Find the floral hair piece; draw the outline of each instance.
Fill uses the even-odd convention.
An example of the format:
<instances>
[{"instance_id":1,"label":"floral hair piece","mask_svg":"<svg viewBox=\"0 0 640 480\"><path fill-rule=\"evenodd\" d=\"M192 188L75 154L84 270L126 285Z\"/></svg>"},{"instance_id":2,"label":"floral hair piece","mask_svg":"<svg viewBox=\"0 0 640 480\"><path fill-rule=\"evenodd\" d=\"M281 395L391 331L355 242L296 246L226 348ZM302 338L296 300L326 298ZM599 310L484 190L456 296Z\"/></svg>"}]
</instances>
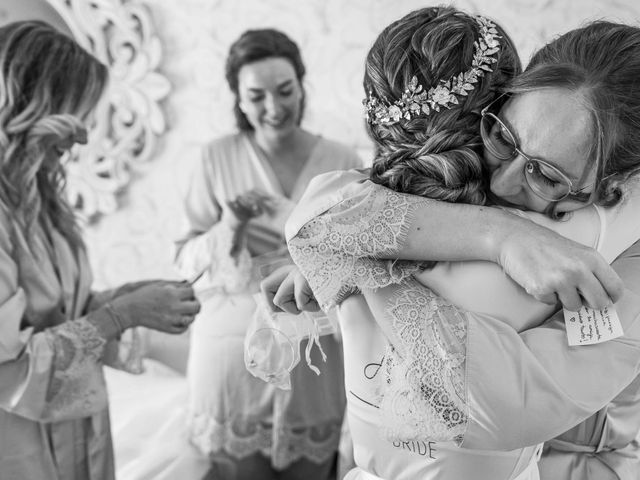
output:
<instances>
[{"instance_id":1,"label":"floral hair piece","mask_svg":"<svg viewBox=\"0 0 640 480\"><path fill-rule=\"evenodd\" d=\"M486 18L479 16L474 16L480 27L480 38L474 42L474 54L472 62L472 68L446 80L441 80L437 86L425 91L418 81L417 77L413 76L407 88L400 99L388 105L377 98L370 91L368 97L362 101L366 110L366 120L373 125L392 125L397 123L402 119L409 120L414 117L427 116L433 111L439 112L441 108L450 108L454 105L459 103L457 96L467 96L467 92L475 89L474 84L478 82L478 78L484 76L485 72L492 72L491 64L496 63L497 59L493 57L500 49L499 36L495 24Z\"/></svg>"}]
</instances>

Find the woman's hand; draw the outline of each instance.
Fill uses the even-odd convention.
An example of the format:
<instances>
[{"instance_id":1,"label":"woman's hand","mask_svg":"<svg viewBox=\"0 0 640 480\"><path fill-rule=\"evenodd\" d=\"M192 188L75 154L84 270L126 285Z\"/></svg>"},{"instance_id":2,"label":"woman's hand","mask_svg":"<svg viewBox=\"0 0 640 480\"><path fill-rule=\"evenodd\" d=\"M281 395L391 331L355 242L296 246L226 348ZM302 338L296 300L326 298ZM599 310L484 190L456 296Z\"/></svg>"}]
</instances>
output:
<instances>
[{"instance_id":1,"label":"woman's hand","mask_svg":"<svg viewBox=\"0 0 640 480\"><path fill-rule=\"evenodd\" d=\"M251 189L239 195L233 200L227 200L228 211L226 221L236 227L245 225L248 221L265 213L272 214L274 210L273 200L272 196L259 189Z\"/></svg>"},{"instance_id":2,"label":"woman's hand","mask_svg":"<svg viewBox=\"0 0 640 480\"><path fill-rule=\"evenodd\" d=\"M313 312L321 310L306 280L295 265L284 265L274 271L261 282L261 292L269 307L275 312L282 311L294 314L298 314L303 311L309 311Z\"/></svg>"},{"instance_id":3,"label":"woman's hand","mask_svg":"<svg viewBox=\"0 0 640 480\"><path fill-rule=\"evenodd\" d=\"M171 280L155 279L147 279L139 281L126 283L115 289L112 298L116 298L123 295L127 294L139 289L139 288L154 284L162 284L177 283Z\"/></svg>"},{"instance_id":4,"label":"woman's hand","mask_svg":"<svg viewBox=\"0 0 640 480\"><path fill-rule=\"evenodd\" d=\"M226 222L234 231L233 244L230 253L231 257L236 257L241 250L242 240L247 223L253 218L257 217L265 213L272 214L274 210L272 197L258 189L251 189L239 195L233 200L227 200L227 208L223 214L222 221Z\"/></svg>"},{"instance_id":5,"label":"woman's hand","mask_svg":"<svg viewBox=\"0 0 640 480\"><path fill-rule=\"evenodd\" d=\"M117 314L123 323L123 327L141 326L169 333L181 333L187 329L200 309L200 302L196 299L192 286L186 282L168 281L153 282L117 297L110 302L111 307Z\"/></svg>"},{"instance_id":6,"label":"woman's hand","mask_svg":"<svg viewBox=\"0 0 640 480\"><path fill-rule=\"evenodd\" d=\"M619 300L624 290L624 285L617 274L601 255L595 250L572 241L542 226L532 224L528 229L513 229L499 246L498 262L509 276L537 300L551 305L561 303L566 310L576 311L582 306L600 309Z\"/></svg>"}]
</instances>

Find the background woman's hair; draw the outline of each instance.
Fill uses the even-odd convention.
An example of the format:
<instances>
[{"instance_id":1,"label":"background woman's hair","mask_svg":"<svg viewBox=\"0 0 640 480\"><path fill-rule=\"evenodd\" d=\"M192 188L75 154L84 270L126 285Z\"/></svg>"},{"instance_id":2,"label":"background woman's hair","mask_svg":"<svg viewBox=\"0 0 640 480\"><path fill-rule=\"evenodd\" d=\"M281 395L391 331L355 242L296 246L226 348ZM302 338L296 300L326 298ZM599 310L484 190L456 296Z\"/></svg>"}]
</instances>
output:
<instances>
[{"instance_id":1,"label":"background woman's hair","mask_svg":"<svg viewBox=\"0 0 640 480\"><path fill-rule=\"evenodd\" d=\"M225 73L228 84L235 97L234 111L237 127L242 131L249 131L254 129L240 108L240 103L238 85L238 73L243 66L251 63L270 58L283 58L290 62L293 67L303 95L298 122L302 120L305 104L305 95L303 80L306 70L297 44L282 32L274 29L260 29L256 30L246 30L231 46L226 60Z\"/></svg>"},{"instance_id":2,"label":"background woman's hair","mask_svg":"<svg viewBox=\"0 0 640 480\"><path fill-rule=\"evenodd\" d=\"M491 65L493 71L480 78L466 97L458 97L459 104L429 115L417 117L391 125L367 125L368 133L375 144L375 154L371 171L371 179L394 190L452 202L485 203L486 180L480 133L480 110L496 98L505 84L521 71L520 61L512 41L500 26L496 25L500 36L500 51L494 55L498 62ZM364 91L387 103L399 100L414 75L426 91L441 82L470 69L474 53L474 43L480 38L479 25L473 17L451 7L429 7L412 12L385 28L375 41L367 56L364 80Z\"/></svg>"},{"instance_id":3,"label":"background woman's hair","mask_svg":"<svg viewBox=\"0 0 640 480\"><path fill-rule=\"evenodd\" d=\"M13 22L0 28L0 202L21 227L27 239L31 239L34 226L41 215L48 217L55 227L70 243L74 249L83 247L75 215L64 194L65 173L59 161L49 163L44 161L58 142L78 133L83 129L82 120L94 108L106 85L108 73L107 69L73 40L45 23L37 21Z\"/></svg>"},{"instance_id":4,"label":"background woman's hair","mask_svg":"<svg viewBox=\"0 0 640 480\"><path fill-rule=\"evenodd\" d=\"M618 203L622 197L624 183L640 171L640 28L632 26L602 21L597 21L560 36L535 53L525 72L513 81L508 90L514 93L521 93L548 88L562 88L580 94L591 115L593 144L590 149L590 165L597 165L595 203L605 206L612 206Z\"/></svg>"}]
</instances>

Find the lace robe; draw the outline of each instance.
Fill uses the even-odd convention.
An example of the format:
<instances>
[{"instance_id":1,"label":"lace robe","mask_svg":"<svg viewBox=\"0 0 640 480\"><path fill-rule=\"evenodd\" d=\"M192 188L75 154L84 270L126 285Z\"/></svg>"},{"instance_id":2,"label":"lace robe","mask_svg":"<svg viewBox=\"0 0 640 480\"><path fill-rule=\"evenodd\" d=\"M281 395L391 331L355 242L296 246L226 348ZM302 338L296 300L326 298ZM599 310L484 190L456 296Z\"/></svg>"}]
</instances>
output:
<instances>
[{"instance_id":1,"label":"lace robe","mask_svg":"<svg viewBox=\"0 0 640 480\"><path fill-rule=\"evenodd\" d=\"M331 337L322 343L327 354L334 353L326 363L314 356L314 361L324 373L318 377L302 364L292 371L292 392L282 391L250 375L244 364L244 337L256 306L253 296L257 291L257 265L276 250L285 247L283 238L284 222L311 178L320 173L359 166L361 162L353 151L335 142L320 137L300 174L290 198L286 197L277 176L266 159L262 157L245 134L234 134L214 141L205 148L203 156L193 175L186 201L187 222L185 235L178 243L177 266L186 279L206 271L194 288L203 301L202 309L192 327L188 374L190 397L188 426L191 440L204 454L223 452L238 460L260 452L270 458L273 467L281 471L302 458L320 464L331 459L337 449L344 410L344 395L342 376L341 346ZM274 216L263 215L250 221L247 226L246 241L237 259L230 256L233 230L220 220L227 201L253 188L259 188L277 199L277 211Z\"/></svg>"},{"instance_id":2,"label":"lace robe","mask_svg":"<svg viewBox=\"0 0 640 480\"><path fill-rule=\"evenodd\" d=\"M477 376L486 384L474 391L477 379L468 372L478 370L478 363L468 364L469 358L481 359L488 356L484 343L479 353L469 335L478 328L486 335L495 335L492 329L503 331L505 326L518 337L504 310L470 313L460 310L408 277L415 273L418 266L396 261L379 261L375 257L388 257L399 251L413 213L426 200L392 192L365 181L362 174L351 172L334 176L326 175L315 180L287 225L287 235L292 256L307 278L324 309L339 304L349 293L362 292L371 316L375 316L393 346L384 355L386 380L379 388L380 423L386 436L393 442L424 439L456 442L472 448L511 449L533 444L551 437L562 430L548 430L549 424L542 422L523 431L510 415L522 416L517 410L524 400L527 405L536 404L518 388L513 394L493 371ZM579 212L569 223L569 228L577 228L583 241L598 247L610 261L640 236L640 228L629 228L633 205L615 212L597 211L602 228L590 228L590 236L585 237L579 223L592 220L593 212ZM521 293L520 310L512 310L510 317L516 316L518 325L531 327L551 314ZM524 351L517 354L513 372L514 386L522 376L521 364L533 363L531 374L535 377L541 370L524 346L505 347L504 351L512 353L519 348ZM439 278L439 293L446 293L447 280L456 278L456 266L439 267L416 276ZM493 275L493 281L485 282L494 304L501 298L500 276ZM585 418L586 413L583 405L568 416L572 419ZM478 404L479 394L494 394L499 398ZM626 304L622 309L628 322L635 318L633 311L625 311ZM499 345L500 337L492 337L489 352ZM573 425L559 415L557 425ZM345 314L341 315L345 324L354 318ZM487 375L494 388L487 393ZM572 399L564 398L572 406L576 405ZM503 409L493 408L498 402ZM541 404L551 401L546 397Z\"/></svg>"},{"instance_id":3,"label":"lace robe","mask_svg":"<svg viewBox=\"0 0 640 480\"><path fill-rule=\"evenodd\" d=\"M2 478L86 480L112 479L114 475L107 395L102 369L103 360L120 364L117 342L107 343L85 316L88 310L99 306L111 296L110 292L93 295L90 290L91 276L87 259L83 251L75 255L64 238L48 224L49 236L39 224L28 243L15 222L8 218L4 209L0 209L0 470Z\"/></svg>"}]
</instances>

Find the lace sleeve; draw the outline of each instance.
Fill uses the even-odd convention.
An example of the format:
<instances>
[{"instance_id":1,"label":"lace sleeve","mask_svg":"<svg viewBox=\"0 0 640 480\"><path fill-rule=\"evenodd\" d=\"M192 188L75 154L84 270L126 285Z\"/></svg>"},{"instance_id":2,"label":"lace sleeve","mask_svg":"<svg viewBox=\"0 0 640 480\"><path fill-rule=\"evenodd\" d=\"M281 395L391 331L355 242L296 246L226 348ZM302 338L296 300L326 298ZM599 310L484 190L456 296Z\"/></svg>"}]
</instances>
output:
<instances>
[{"instance_id":1,"label":"lace sleeve","mask_svg":"<svg viewBox=\"0 0 640 480\"><path fill-rule=\"evenodd\" d=\"M375 291L363 291L364 295L377 321L391 342L385 357L386 380L381 405L382 427L386 438L405 441L427 438L436 441L454 441L461 444L468 422L468 407L465 378L467 322L466 315L412 278L400 285L394 285Z\"/></svg>"},{"instance_id":2,"label":"lace sleeve","mask_svg":"<svg viewBox=\"0 0 640 480\"><path fill-rule=\"evenodd\" d=\"M101 359L106 342L95 327L85 319L80 319L66 322L56 327L48 329L43 332L53 356L51 367L50 381L46 394L45 410L42 416L43 420L59 420L69 418L75 418L91 414L106 407L107 403L106 387L102 372Z\"/></svg>"},{"instance_id":3,"label":"lace sleeve","mask_svg":"<svg viewBox=\"0 0 640 480\"><path fill-rule=\"evenodd\" d=\"M357 194L339 203L310 221L300 229L296 235L288 241L288 245L292 258L304 275L323 309L328 310L350 294L365 288L374 289L397 283L425 267L426 263L398 260L381 260L380 257L393 257L405 240L409 224L415 209L424 199L397 193L369 182Z\"/></svg>"}]
</instances>

